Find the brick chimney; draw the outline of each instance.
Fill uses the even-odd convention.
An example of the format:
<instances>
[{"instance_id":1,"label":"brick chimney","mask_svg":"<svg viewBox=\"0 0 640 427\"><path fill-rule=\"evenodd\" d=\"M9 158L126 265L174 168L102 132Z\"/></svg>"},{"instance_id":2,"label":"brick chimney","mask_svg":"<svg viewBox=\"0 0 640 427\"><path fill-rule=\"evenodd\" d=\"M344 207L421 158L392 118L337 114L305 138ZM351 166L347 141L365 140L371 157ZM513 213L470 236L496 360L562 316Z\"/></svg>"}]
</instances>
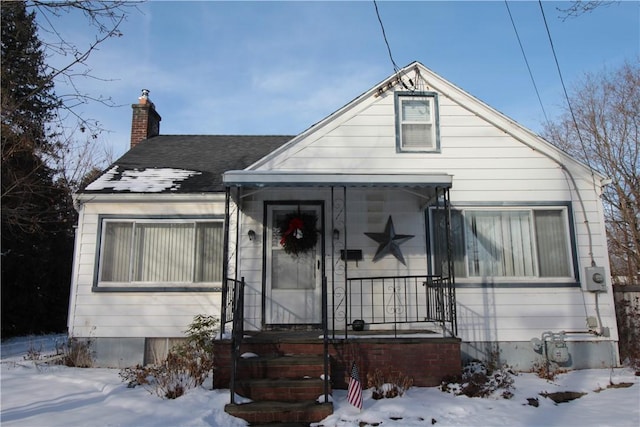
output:
<instances>
[{"instance_id":1,"label":"brick chimney","mask_svg":"<svg viewBox=\"0 0 640 427\"><path fill-rule=\"evenodd\" d=\"M141 141L148 138L159 135L159 132L161 117L156 111L154 105L149 98L149 89L143 89L138 104L132 104L133 113L132 116L131 139L130 145L131 149Z\"/></svg>"}]
</instances>

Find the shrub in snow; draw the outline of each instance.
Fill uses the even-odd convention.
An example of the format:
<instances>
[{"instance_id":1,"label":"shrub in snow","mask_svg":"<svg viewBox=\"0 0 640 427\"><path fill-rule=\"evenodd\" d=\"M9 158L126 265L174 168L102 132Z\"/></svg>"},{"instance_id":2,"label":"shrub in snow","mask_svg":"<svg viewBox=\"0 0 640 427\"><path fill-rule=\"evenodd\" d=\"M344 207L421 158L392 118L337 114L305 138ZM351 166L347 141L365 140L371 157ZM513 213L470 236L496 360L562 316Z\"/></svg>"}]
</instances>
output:
<instances>
[{"instance_id":1,"label":"shrub in snow","mask_svg":"<svg viewBox=\"0 0 640 427\"><path fill-rule=\"evenodd\" d=\"M490 365L489 369L484 363L474 361L464 367L462 376L458 378L446 377L441 386L441 391L448 392L458 395L465 395L469 397L488 397L494 395L499 391L501 398L510 399L513 395L513 388L514 380L512 377L512 373L507 367L494 368Z\"/></svg>"},{"instance_id":2,"label":"shrub in snow","mask_svg":"<svg viewBox=\"0 0 640 427\"><path fill-rule=\"evenodd\" d=\"M30 344L29 348L26 353L23 357L24 360L33 361L37 361L41 359L42 357L42 345L36 346L32 344Z\"/></svg>"},{"instance_id":3,"label":"shrub in snow","mask_svg":"<svg viewBox=\"0 0 640 427\"><path fill-rule=\"evenodd\" d=\"M532 372L536 374L540 378L545 379L551 381L555 379L557 375L562 373L566 373L568 371L565 369L560 369L555 362L549 361L543 362L545 361L539 362L537 361L533 363Z\"/></svg>"},{"instance_id":4,"label":"shrub in snow","mask_svg":"<svg viewBox=\"0 0 640 427\"><path fill-rule=\"evenodd\" d=\"M378 369L375 369L374 371L367 374L367 388L374 388L372 395L372 399L393 398L399 396L403 396L406 391L413 385L413 379L399 372L385 373Z\"/></svg>"},{"instance_id":5,"label":"shrub in snow","mask_svg":"<svg viewBox=\"0 0 640 427\"><path fill-rule=\"evenodd\" d=\"M69 339L58 348L58 352L62 355L62 364L69 367L89 368L93 366L93 360L94 362L93 354L91 350L91 339L81 340L74 337L69 337Z\"/></svg>"},{"instance_id":6,"label":"shrub in snow","mask_svg":"<svg viewBox=\"0 0 640 427\"><path fill-rule=\"evenodd\" d=\"M197 315L194 319L187 331L187 338L186 343L177 345L170 349L165 360L160 363L146 366L137 365L136 367L122 369L119 374L122 380L128 382L130 387L141 385L151 392L163 398L174 399L183 395L187 390L202 385L213 369L213 340L215 336L218 320L211 316Z\"/></svg>"}]
</instances>

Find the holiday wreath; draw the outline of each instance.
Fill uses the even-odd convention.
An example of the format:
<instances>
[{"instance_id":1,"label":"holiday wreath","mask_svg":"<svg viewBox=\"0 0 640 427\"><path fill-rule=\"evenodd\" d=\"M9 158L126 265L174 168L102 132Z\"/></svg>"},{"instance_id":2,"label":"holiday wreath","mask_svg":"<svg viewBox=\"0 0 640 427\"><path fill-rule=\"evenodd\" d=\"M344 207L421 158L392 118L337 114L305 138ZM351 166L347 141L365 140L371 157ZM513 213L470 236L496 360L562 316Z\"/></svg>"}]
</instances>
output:
<instances>
[{"instance_id":1,"label":"holiday wreath","mask_svg":"<svg viewBox=\"0 0 640 427\"><path fill-rule=\"evenodd\" d=\"M315 246L318 237L316 227L317 218L315 214L297 212L288 214L279 222L278 227L281 238L280 243L286 253L296 255L307 252Z\"/></svg>"}]
</instances>

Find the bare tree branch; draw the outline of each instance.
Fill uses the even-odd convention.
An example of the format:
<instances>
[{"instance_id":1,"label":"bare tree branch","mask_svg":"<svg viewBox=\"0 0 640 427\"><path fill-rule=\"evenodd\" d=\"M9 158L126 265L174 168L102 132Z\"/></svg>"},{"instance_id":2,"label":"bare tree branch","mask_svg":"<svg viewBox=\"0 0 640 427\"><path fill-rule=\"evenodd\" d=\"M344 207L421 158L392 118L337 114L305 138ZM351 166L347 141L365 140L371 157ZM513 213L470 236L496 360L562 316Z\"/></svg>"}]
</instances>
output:
<instances>
[{"instance_id":1,"label":"bare tree branch","mask_svg":"<svg viewBox=\"0 0 640 427\"><path fill-rule=\"evenodd\" d=\"M578 17L583 14L592 12L594 10L599 7L605 7L609 6L614 3L619 3L618 1L600 0L592 0L588 1L582 0L578 0L576 1L572 1L570 6L567 8L557 8L557 10L563 14L559 17L563 22L570 18L574 18Z\"/></svg>"},{"instance_id":2,"label":"bare tree branch","mask_svg":"<svg viewBox=\"0 0 640 427\"><path fill-rule=\"evenodd\" d=\"M613 277L620 282L640 280L640 154L638 149L640 145L640 62L636 59L614 71L587 75L569 99L575 113L576 123L567 110L555 123L550 123L545 126L544 134L546 138L611 179L611 184L604 187L602 198L604 203L606 227Z\"/></svg>"}]
</instances>

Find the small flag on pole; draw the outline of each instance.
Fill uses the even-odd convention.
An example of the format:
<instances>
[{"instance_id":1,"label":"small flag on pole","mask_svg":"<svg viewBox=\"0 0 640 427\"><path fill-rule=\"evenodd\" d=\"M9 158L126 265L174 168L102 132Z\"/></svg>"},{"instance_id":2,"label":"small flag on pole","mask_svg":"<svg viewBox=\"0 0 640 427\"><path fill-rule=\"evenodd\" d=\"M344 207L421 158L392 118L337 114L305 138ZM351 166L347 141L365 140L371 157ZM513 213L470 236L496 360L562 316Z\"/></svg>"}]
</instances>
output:
<instances>
[{"instance_id":1,"label":"small flag on pole","mask_svg":"<svg viewBox=\"0 0 640 427\"><path fill-rule=\"evenodd\" d=\"M362 397L362 387L360 379L358 370L355 362L353 362L351 370L350 378L348 388L348 402L362 411L363 404Z\"/></svg>"}]
</instances>

